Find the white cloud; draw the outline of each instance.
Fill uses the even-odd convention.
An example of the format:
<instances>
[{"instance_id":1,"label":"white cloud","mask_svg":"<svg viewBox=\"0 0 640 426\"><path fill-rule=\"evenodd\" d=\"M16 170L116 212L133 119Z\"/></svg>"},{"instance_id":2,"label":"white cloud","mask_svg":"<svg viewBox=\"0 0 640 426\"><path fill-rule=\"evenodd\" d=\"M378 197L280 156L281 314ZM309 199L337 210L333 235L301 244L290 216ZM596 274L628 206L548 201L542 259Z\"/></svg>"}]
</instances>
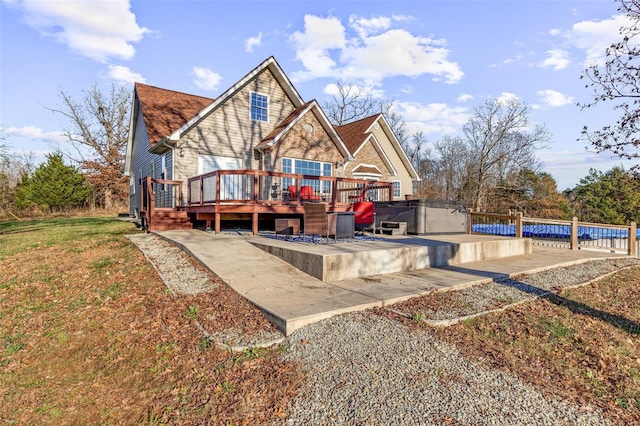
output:
<instances>
[{"instance_id":1,"label":"white cloud","mask_svg":"<svg viewBox=\"0 0 640 426\"><path fill-rule=\"evenodd\" d=\"M40 128L33 126L25 126L21 127L9 127L4 130L9 136L9 138L17 138L24 139L28 141L43 141L57 143L64 142L68 140L62 131L55 131L45 132Z\"/></svg>"},{"instance_id":2,"label":"white cloud","mask_svg":"<svg viewBox=\"0 0 640 426\"><path fill-rule=\"evenodd\" d=\"M385 95L384 91L375 87L369 86L362 86L355 84L350 85L352 86L343 86L343 90L345 90L352 95L356 93L361 96L369 96L375 99L384 99ZM333 83L329 83L324 87L323 92L330 96L340 96L340 90L337 84Z\"/></svg>"},{"instance_id":3,"label":"white cloud","mask_svg":"<svg viewBox=\"0 0 640 426\"><path fill-rule=\"evenodd\" d=\"M335 77L336 73L335 68L336 64L330 56L329 51L333 49L341 49L345 47L346 42L345 29L339 19L335 17L322 18L312 15L305 15L304 20L304 32L296 32L289 38L297 52L296 59L301 61L306 70L302 72L294 73L294 78L302 80L319 77Z\"/></svg>"},{"instance_id":4,"label":"white cloud","mask_svg":"<svg viewBox=\"0 0 640 426\"><path fill-rule=\"evenodd\" d=\"M344 70L351 78L360 77L380 82L383 78L398 76L418 77L425 74L430 74L444 78L447 83L454 83L460 80L464 75L457 63L448 61L447 57L449 52L444 46L445 42L424 37L417 37L402 29L393 29L379 35L367 38L362 45L345 49L342 54L342 58L348 63Z\"/></svg>"},{"instance_id":5,"label":"white cloud","mask_svg":"<svg viewBox=\"0 0 640 426\"><path fill-rule=\"evenodd\" d=\"M505 59L499 64L491 64L490 67L497 67L502 65L506 65L512 63L518 62L522 60L525 56L523 54L519 53L514 56L515 57Z\"/></svg>"},{"instance_id":6,"label":"white cloud","mask_svg":"<svg viewBox=\"0 0 640 426\"><path fill-rule=\"evenodd\" d=\"M292 74L294 81L300 81L323 77L361 81L366 86L377 86L384 78L403 76L414 78L429 74L448 83L454 83L460 80L464 75L458 64L447 59L450 52L446 47L446 40L414 35L403 29L391 28L394 23L400 23L410 19L406 17L380 17L365 19L354 16L349 17L349 30L335 17L324 18L306 14L304 31L295 33L289 38L297 52L297 58L306 69Z\"/></svg>"},{"instance_id":7,"label":"white cloud","mask_svg":"<svg viewBox=\"0 0 640 426\"><path fill-rule=\"evenodd\" d=\"M541 90L536 93L540 98L542 102L548 106L553 107L558 107L573 103L574 98L554 90L549 89L547 90Z\"/></svg>"},{"instance_id":8,"label":"white cloud","mask_svg":"<svg viewBox=\"0 0 640 426\"><path fill-rule=\"evenodd\" d=\"M621 40L620 31L621 27L627 27L633 24L626 15L615 15L608 19L602 20L584 21L574 24L570 30L562 34L568 44L578 49L583 50L586 56L583 66L598 65L603 64L605 60L604 54L606 49L613 43Z\"/></svg>"},{"instance_id":9,"label":"white cloud","mask_svg":"<svg viewBox=\"0 0 640 426\"><path fill-rule=\"evenodd\" d=\"M208 69L195 66L194 65L193 70L194 79L193 81L196 86L204 90L213 91L211 90L216 90L222 78L220 74Z\"/></svg>"},{"instance_id":10,"label":"white cloud","mask_svg":"<svg viewBox=\"0 0 640 426\"><path fill-rule=\"evenodd\" d=\"M110 58L131 59L136 54L132 43L138 42L149 30L137 24L135 15L130 11L130 4L128 0L93 1L89 0L60 1L24 0L13 0L5 4L22 11L24 22L44 36L52 38L60 43L66 44L71 50L89 58L102 62L107 62Z\"/></svg>"},{"instance_id":11,"label":"white cloud","mask_svg":"<svg viewBox=\"0 0 640 426\"><path fill-rule=\"evenodd\" d=\"M262 41L262 34L261 32L255 37L249 37L245 42L245 51L249 53L253 52L254 48L260 46Z\"/></svg>"},{"instance_id":12,"label":"white cloud","mask_svg":"<svg viewBox=\"0 0 640 426\"><path fill-rule=\"evenodd\" d=\"M379 17L368 19L356 16L352 14L349 18L349 26L355 30L360 38L366 38L372 34L378 34L383 31L389 29L391 25L391 18L387 17Z\"/></svg>"},{"instance_id":13,"label":"white cloud","mask_svg":"<svg viewBox=\"0 0 640 426\"><path fill-rule=\"evenodd\" d=\"M472 95L464 93L461 93L456 100L459 103L463 103L473 99L474 98Z\"/></svg>"},{"instance_id":14,"label":"white cloud","mask_svg":"<svg viewBox=\"0 0 640 426\"><path fill-rule=\"evenodd\" d=\"M460 129L468 120L470 113L468 108L464 107L451 107L443 103L436 103L424 105L416 102L399 102L394 105L394 109L404 118L410 133L421 131L426 134L432 133L449 134L453 133Z\"/></svg>"},{"instance_id":15,"label":"white cloud","mask_svg":"<svg viewBox=\"0 0 640 426\"><path fill-rule=\"evenodd\" d=\"M496 99L500 102L503 103L507 103L513 100L515 100L519 99L518 96L513 93L507 92L502 92L500 96Z\"/></svg>"},{"instance_id":16,"label":"white cloud","mask_svg":"<svg viewBox=\"0 0 640 426\"><path fill-rule=\"evenodd\" d=\"M552 67L554 71L557 71L566 68L570 63L569 55L567 51L560 49L553 49L546 52L548 56L546 59L538 64L538 67L544 68L548 67Z\"/></svg>"},{"instance_id":17,"label":"white cloud","mask_svg":"<svg viewBox=\"0 0 640 426\"><path fill-rule=\"evenodd\" d=\"M117 81L122 84L128 84L133 85L135 82L146 83L146 80L141 74L133 72L128 67L116 65L109 65L108 77Z\"/></svg>"},{"instance_id":18,"label":"white cloud","mask_svg":"<svg viewBox=\"0 0 640 426\"><path fill-rule=\"evenodd\" d=\"M628 161L604 152L600 154L585 150L562 150L558 151L545 149L537 152L536 156L543 162L544 170L553 175L557 182L560 190L575 187L579 182L580 178L588 175L590 167L599 170L609 170L616 166L622 166L628 169L633 164Z\"/></svg>"}]
</instances>

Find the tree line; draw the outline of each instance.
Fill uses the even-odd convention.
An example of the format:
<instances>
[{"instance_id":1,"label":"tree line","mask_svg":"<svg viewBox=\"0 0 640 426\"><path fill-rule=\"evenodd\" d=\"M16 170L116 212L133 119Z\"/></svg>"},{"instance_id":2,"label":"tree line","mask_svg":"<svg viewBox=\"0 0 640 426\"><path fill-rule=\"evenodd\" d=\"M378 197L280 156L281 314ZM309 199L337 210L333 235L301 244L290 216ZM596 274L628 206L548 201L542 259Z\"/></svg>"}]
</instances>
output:
<instances>
[{"instance_id":1,"label":"tree line","mask_svg":"<svg viewBox=\"0 0 640 426\"><path fill-rule=\"evenodd\" d=\"M61 106L47 109L66 118L67 125L62 131L68 143L47 156L45 161L38 165L33 154L19 155L10 153L7 134L4 129L0 129L0 217L5 217L14 212L27 215L56 212L76 208L102 209L109 211L125 210L128 202L128 186L124 171L124 162L128 135L130 94L126 88L111 85L110 90L103 91L96 85L84 92L77 99L64 91L60 91Z\"/></svg>"}]
</instances>

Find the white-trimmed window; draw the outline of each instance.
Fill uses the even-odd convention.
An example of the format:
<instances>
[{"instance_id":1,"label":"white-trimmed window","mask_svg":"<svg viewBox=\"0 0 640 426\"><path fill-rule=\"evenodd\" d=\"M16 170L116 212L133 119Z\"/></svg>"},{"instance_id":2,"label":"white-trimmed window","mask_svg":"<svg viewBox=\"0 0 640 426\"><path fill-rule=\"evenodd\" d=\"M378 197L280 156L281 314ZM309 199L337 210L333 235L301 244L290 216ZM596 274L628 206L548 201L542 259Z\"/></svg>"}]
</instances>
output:
<instances>
[{"instance_id":1,"label":"white-trimmed window","mask_svg":"<svg viewBox=\"0 0 640 426\"><path fill-rule=\"evenodd\" d=\"M243 162L242 158L208 155L201 154L198 158L198 174L204 174L212 171L223 170L238 170L243 168Z\"/></svg>"},{"instance_id":2,"label":"white-trimmed window","mask_svg":"<svg viewBox=\"0 0 640 426\"><path fill-rule=\"evenodd\" d=\"M333 166L331 163L307 160L287 158L282 158L282 171L285 173L290 173L317 176L333 176ZM303 179L300 186L309 186L313 187L315 193L324 194L330 194L331 190L331 182L325 181L307 179ZM296 183L290 178L283 178L283 187L285 188Z\"/></svg>"},{"instance_id":3,"label":"white-trimmed window","mask_svg":"<svg viewBox=\"0 0 640 426\"><path fill-rule=\"evenodd\" d=\"M392 180L393 186L393 197L396 198L400 198L401 196L401 182L399 181L394 180L393 182Z\"/></svg>"},{"instance_id":4,"label":"white-trimmed window","mask_svg":"<svg viewBox=\"0 0 640 426\"><path fill-rule=\"evenodd\" d=\"M268 96L260 94L255 92L251 92L250 97L250 116L251 120L268 122Z\"/></svg>"}]
</instances>

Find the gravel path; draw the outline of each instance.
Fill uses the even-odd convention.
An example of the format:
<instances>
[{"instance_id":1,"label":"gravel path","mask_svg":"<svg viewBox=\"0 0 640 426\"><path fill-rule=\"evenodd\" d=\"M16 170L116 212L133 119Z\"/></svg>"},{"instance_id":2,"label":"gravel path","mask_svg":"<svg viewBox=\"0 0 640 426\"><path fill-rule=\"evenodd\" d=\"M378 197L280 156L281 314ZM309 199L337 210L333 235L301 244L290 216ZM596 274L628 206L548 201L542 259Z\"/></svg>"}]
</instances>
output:
<instances>
[{"instance_id":1,"label":"gravel path","mask_svg":"<svg viewBox=\"0 0 640 426\"><path fill-rule=\"evenodd\" d=\"M340 425L344 424L401 425L612 425L599 410L592 407L577 407L545 397L530 385L523 383L516 377L467 360L455 347L435 339L428 329L413 331L398 323L368 312L361 312L334 317L296 331L283 343L290 346L285 358L301 362L309 377L291 410L288 424ZM621 258L613 260L601 260L546 271L456 291L446 294L433 294L433 298L448 297L448 305L437 304L438 309L421 309L427 321L450 320L525 301L552 291L581 285L628 266L640 264L638 259Z\"/></svg>"},{"instance_id":2,"label":"gravel path","mask_svg":"<svg viewBox=\"0 0 640 426\"><path fill-rule=\"evenodd\" d=\"M351 424L384 425L612 425L597 408L577 407L545 397L533 387L523 383L515 376L492 369L464 358L455 347L435 339L428 329L412 330L401 324L369 312L361 312L336 316L297 330L283 342L286 359L300 363L308 375L299 396L293 403L286 423L293 425L336 425ZM565 268L558 268L511 280L506 280L456 291L447 296L452 303L433 309L422 309L426 319L432 321L449 320L532 298L549 291L575 286L628 266L640 263L637 259L617 259L592 262ZM205 273L198 270L178 248L151 234L138 234L129 237L141 250L158 271L168 287L177 293L195 294L212 288Z\"/></svg>"},{"instance_id":3,"label":"gravel path","mask_svg":"<svg viewBox=\"0 0 640 426\"><path fill-rule=\"evenodd\" d=\"M299 397L295 400L288 419L289 425L332 425L355 424L379 425L611 425L599 411L589 408L582 411L563 402L551 400L513 376L488 368L465 359L455 347L435 340L427 330L413 331L395 322L368 312L363 312L338 316L303 328L293 333L284 344L290 345L285 357L290 360L301 362L308 375Z\"/></svg>"},{"instance_id":4,"label":"gravel path","mask_svg":"<svg viewBox=\"0 0 640 426\"><path fill-rule=\"evenodd\" d=\"M216 287L213 282L209 279L209 275L201 269L195 267L192 259L176 246L153 234L147 233L134 234L127 235L127 238L138 247L148 260L154 267L167 287L173 292L179 294L196 294L208 291Z\"/></svg>"},{"instance_id":5,"label":"gravel path","mask_svg":"<svg viewBox=\"0 0 640 426\"><path fill-rule=\"evenodd\" d=\"M554 268L546 271L525 275L516 279L506 279L445 293L435 293L427 297L441 303L432 303L437 309L422 305L415 307L411 312L407 312L404 306L410 307L416 303L398 304L393 310L411 318L413 313L419 312L426 323L434 325L449 325L467 318L520 303L564 289L584 285L624 268L640 264L640 259L634 258L616 258L614 259L597 260L566 267Z\"/></svg>"}]
</instances>

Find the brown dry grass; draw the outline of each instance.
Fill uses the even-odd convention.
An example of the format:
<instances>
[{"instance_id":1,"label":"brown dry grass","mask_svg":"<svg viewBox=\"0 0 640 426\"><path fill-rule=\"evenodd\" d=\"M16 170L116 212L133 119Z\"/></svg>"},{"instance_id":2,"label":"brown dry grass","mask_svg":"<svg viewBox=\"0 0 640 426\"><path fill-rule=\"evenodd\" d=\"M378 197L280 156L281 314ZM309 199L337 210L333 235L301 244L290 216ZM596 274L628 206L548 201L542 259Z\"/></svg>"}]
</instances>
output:
<instances>
[{"instance_id":1,"label":"brown dry grass","mask_svg":"<svg viewBox=\"0 0 640 426\"><path fill-rule=\"evenodd\" d=\"M598 282L510 308L504 312L483 316L449 327L427 329L443 340L455 344L463 354L497 368L514 373L527 382L533 384L548 395L576 403L586 410L599 407L613 420L622 425L640 424L640 267L633 267L619 272ZM424 297L411 300L407 305L398 308L404 311L418 312L425 307L437 309L437 303L446 303L447 298ZM415 328L423 327L415 321L379 310L377 312L403 322Z\"/></svg>"},{"instance_id":2,"label":"brown dry grass","mask_svg":"<svg viewBox=\"0 0 640 426\"><path fill-rule=\"evenodd\" d=\"M185 314L190 306L198 306L203 311L215 311L218 322L206 326L238 327L238 312L245 313L240 322L247 330L270 326L259 313L241 297L220 284L211 294L195 296L172 296L141 253L122 235L136 231L132 224L107 218L68 218L21 222L0 222L0 422L5 423L38 424L260 424L278 422L284 415L288 401L296 394L301 376L296 366L281 360L277 349L252 349L238 355L213 347Z\"/></svg>"}]
</instances>

